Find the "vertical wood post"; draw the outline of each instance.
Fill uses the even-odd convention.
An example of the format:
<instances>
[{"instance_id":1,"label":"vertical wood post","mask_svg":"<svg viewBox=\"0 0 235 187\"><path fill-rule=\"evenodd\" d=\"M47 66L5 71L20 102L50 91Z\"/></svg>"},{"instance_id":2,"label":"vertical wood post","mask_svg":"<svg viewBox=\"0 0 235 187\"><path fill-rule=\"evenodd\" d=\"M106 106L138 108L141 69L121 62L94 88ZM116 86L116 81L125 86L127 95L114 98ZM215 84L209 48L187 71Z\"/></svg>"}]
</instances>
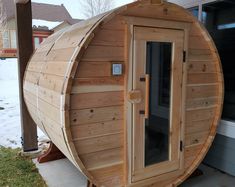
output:
<instances>
[{"instance_id":1,"label":"vertical wood post","mask_svg":"<svg viewBox=\"0 0 235 187\"><path fill-rule=\"evenodd\" d=\"M29 60L33 52L32 33L32 19L31 0L27 0L29 1L19 2L21 1L16 1L16 17L17 39L17 46L18 60L19 82L20 102L21 116L22 142L23 150L24 152L36 150L38 149L37 138L37 129L36 125L30 116L23 98L23 78L26 67Z\"/></svg>"}]
</instances>

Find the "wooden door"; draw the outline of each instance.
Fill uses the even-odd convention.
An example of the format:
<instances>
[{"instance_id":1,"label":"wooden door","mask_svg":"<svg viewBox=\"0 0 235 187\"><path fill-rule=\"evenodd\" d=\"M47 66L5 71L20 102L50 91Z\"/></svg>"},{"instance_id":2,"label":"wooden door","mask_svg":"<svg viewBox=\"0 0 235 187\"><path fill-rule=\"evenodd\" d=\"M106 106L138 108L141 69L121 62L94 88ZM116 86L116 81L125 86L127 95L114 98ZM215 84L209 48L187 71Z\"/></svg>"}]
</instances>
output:
<instances>
[{"instance_id":1,"label":"wooden door","mask_svg":"<svg viewBox=\"0 0 235 187\"><path fill-rule=\"evenodd\" d=\"M165 174L176 170L180 170L182 165L182 159L181 146L182 148L181 127L182 70L184 43L184 31L180 30L134 26L133 49L133 73L132 92L129 97L135 98L132 107L132 117L133 121L132 128L132 182L134 182L155 176Z\"/></svg>"}]
</instances>

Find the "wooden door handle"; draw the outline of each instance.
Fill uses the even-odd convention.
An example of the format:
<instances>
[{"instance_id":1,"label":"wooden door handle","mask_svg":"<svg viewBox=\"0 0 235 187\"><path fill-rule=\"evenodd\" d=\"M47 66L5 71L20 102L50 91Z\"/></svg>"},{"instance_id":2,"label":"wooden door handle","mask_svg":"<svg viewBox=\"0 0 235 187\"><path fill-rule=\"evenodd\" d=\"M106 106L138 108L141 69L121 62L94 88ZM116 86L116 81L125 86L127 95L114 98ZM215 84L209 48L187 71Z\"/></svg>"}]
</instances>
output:
<instances>
[{"instance_id":1,"label":"wooden door handle","mask_svg":"<svg viewBox=\"0 0 235 187\"><path fill-rule=\"evenodd\" d=\"M142 94L140 90L133 90L129 92L127 96L128 101L134 104L136 103L140 103L142 100Z\"/></svg>"},{"instance_id":2,"label":"wooden door handle","mask_svg":"<svg viewBox=\"0 0 235 187\"><path fill-rule=\"evenodd\" d=\"M150 78L149 74L146 74L145 77L146 82L144 83L146 83L145 92L145 118L148 119L149 117L149 101L150 87Z\"/></svg>"}]
</instances>

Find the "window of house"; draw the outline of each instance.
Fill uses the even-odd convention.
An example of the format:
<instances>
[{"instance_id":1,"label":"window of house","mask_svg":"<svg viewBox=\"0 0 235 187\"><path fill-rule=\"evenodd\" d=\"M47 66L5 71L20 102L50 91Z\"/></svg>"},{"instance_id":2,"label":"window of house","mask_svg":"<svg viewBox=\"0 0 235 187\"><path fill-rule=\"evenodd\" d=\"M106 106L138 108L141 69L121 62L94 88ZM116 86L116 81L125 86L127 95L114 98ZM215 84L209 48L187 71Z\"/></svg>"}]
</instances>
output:
<instances>
[{"instance_id":1,"label":"window of house","mask_svg":"<svg viewBox=\"0 0 235 187\"><path fill-rule=\"evenodd\" d=\"M3 37L3 48L10 48L9 36L9 32L7 31L3 31L2 35Z\"/></svg>"},{"instance_id":2,"label":"window of house","mask_svg":"<svg viewBox=\"0 0 235 187\"><path fill-rule=\"evenodd\" d=\"M34 37L34 46L36 50L39 46L40 44L40 38L38 37Z\"/></svg>"},{"instance_id":3,"label":"window of house","mask_svg":"<svg viewBox=\"0 0 235 187\"><path fill-rule=\"evenodd\" d=\"M10 30L10 40L11 48L17 48L16 39L16 31L14 30Z\"/></svg>"},{"instance_id":4,"label":"window of house","mask_svg":"<svg viewBox=\"0 0 235 187\"><path fill-rule=\"evenodd\" d=\"M204 24L207 29L212 37L215 43L219 53L221 60L223 70L224 78L225 93L224 98L224 105L222 115L222 119L231 121L235 121L235 72L234 74L235 66L234 60L235 48L235 13L234 15L235 9L235 4L231 1L222 1L213 3L203 5L203 11L206 15Z\"/></svg>"}]
</instances>

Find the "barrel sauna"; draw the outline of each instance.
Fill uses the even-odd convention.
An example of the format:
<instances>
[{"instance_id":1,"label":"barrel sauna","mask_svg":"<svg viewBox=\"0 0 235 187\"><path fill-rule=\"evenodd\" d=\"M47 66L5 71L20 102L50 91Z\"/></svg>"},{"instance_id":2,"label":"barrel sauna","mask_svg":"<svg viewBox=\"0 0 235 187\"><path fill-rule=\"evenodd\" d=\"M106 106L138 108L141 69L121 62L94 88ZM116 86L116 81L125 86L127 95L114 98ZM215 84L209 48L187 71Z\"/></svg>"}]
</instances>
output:
<instances>
[{"instance_id":1,"label":"barrel sauna","mask_svg":"<svg viewBox=\"0 0 235 187\"><path fill-rule=\"evenodd\" d=\"M28 109L34 121L66 156L94 185L110 187L119 186L176 186L183 182L199 165L210 147L216 133L216 128L220 118L223 98L223 77L218 53L210 36L201 24L186 10L174 4L157 0L141 0L127 5L78 23L54 34L44 41L33 55L27 66L24 79L24 98Z\"/></svg>"}]
</instances>

